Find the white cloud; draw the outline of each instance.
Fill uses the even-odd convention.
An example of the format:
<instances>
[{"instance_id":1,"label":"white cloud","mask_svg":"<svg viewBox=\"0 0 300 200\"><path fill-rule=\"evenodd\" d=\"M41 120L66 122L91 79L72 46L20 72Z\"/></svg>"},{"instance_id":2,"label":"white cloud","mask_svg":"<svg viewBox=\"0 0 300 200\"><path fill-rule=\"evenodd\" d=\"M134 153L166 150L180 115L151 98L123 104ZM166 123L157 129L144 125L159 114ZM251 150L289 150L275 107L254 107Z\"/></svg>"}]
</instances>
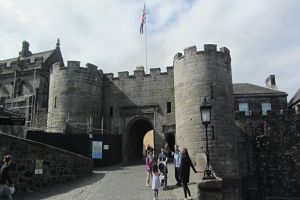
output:
<instances>
[{"instance_id":1,"label":"white cloud","mask_svg":"<svg viewBox=\"0 0 300 200\"><path fill-rule=\"evenodd\" d=\"M259 85L264 85L265 78L270 74L275 74L277 78L277 84L281 90L293 95L300 86L297 76L300 72L300 58L299 54L300 42L299 36L300 32L299 22L300 14L297 10L300 6L300 0L267 0L263 1L257 0L248 1L226 0L222 1L200 0L196 1L178 0L152 0L147 2L148 18L147 28L148 62L148 67L161 67L164 72L166 66L172 65L173 56L188 46L196 45L200 51L205 43L216 43L218 47L225 46L231 50L233 74L233 82L248 82ZM61 46L65 60L81 60L83 66L87 61L96 64L106 72L132 71L137 66L145 64L144 43L144 35L139 35L139 28L144 1L138 0L130 0L126 1L118 0L88 0L84 1L64 0L44 0L40 1L28 0L0 0L0 42L1 46L0 59L4 59L17 56L22 40L28 40L31 44L30 48L34 52L42 51L54 48L57 37L61 38Z\"/></svg>"}]
</instances>

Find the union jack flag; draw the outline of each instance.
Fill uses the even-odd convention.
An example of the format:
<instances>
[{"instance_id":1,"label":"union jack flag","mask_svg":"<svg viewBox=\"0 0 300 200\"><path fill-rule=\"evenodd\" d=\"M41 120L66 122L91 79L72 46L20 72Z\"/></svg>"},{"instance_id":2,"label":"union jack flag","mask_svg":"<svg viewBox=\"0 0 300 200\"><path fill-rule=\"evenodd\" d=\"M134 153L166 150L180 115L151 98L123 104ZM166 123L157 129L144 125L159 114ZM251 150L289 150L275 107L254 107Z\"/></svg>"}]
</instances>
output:
<instances>
[{"instance_id":1,"label":"union jack flag","mask_svg":"<svg viewBox=\"0 0 300 200\"><path fill-rule=\"evenodd\" d=\"M146 7L144 4L144 7L141 21L140 30L140 34L143 34L144 32L144 26L146 23Z\"/></svg>"}]
</instances>

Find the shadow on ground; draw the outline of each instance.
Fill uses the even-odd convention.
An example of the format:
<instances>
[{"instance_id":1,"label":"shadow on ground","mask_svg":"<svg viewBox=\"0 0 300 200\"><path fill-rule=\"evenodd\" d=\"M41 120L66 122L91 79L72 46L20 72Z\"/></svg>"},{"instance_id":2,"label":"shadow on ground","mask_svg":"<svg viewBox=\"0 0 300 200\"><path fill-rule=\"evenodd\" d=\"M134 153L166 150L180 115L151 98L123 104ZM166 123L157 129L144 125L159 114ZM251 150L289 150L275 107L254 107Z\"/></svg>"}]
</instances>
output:
<instances>
[{"instance_id":1,"label":"shadow on ground","mask_svg":"<svg viewBox=\"0 0 300 200\"><path fill-rule=\"evenodd\" d=\"M66 193L77 188L84 187L84 186L92 184L100 180L105 177L105 173L101 173L98 171L88 176L74 180L63 183L62 183L55 185L48 186L37 191L32 192L20 193L16 193L13 197L13 199L18 200L38 200L56 195L63 194L61 193Z\"/></svg>"},{"instance_id":2,"label":"shadow on ground","mask_svg":"<svg viewBox=\"0 0 300 200\"><path fill-rule=\"evenodd\" d=\"M55 196L60 194L67 193L78 188L81 188L92 184L99 181L104 178L107 172L114 171L122 170L127 167L132 166L143 163L143 161L135 161L131 162L121 163L111 166L99 167L95 168L93 174L90 175L82 178L80 178L62 183L45 187L33 192L23 192L17 193L12 197L16 200L38 200L51 197L51 196Z\"/></svg>"}]
</instances>

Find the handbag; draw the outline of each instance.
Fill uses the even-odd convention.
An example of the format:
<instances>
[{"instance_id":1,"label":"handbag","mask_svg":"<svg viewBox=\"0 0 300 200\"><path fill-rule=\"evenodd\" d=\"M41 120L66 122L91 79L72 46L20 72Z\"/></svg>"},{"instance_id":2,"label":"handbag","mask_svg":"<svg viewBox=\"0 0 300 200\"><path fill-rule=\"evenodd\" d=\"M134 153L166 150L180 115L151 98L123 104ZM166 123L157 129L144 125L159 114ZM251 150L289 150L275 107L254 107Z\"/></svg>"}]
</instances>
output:
<instances>
[{"instance_id":1,"label":"handbag","mask_svg":"<svg viewBox=\"0 0 300 200\"><path fill-rule=\"evenodd\" d=\"M15 187L14 186L10 186L9 188L11 192L11 194L14 194L15 192Z\"/></svg>"}]
</instances>

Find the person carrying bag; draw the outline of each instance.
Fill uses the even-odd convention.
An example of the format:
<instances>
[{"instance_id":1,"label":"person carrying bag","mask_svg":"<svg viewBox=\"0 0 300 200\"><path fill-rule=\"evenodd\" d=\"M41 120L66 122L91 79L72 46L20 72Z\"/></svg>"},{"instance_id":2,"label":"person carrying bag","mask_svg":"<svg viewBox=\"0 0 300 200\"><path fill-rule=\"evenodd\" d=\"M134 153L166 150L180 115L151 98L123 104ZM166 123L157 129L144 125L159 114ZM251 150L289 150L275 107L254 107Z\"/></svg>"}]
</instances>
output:
<instances>
[{"instance_id":1,"label":"person carrying bag","mask_svg":"<svg viewBox=\"0 0 300 200\"><path fill-rule=\"evenodd\" d=\"M8 155L4 156L4 163L0 170L0 199L3 200L12 200L12 195L15 191L15 189L12 181L9 174L9 166L12 161L12 159L11 155Z\"/></svg>"}]
</instances>

